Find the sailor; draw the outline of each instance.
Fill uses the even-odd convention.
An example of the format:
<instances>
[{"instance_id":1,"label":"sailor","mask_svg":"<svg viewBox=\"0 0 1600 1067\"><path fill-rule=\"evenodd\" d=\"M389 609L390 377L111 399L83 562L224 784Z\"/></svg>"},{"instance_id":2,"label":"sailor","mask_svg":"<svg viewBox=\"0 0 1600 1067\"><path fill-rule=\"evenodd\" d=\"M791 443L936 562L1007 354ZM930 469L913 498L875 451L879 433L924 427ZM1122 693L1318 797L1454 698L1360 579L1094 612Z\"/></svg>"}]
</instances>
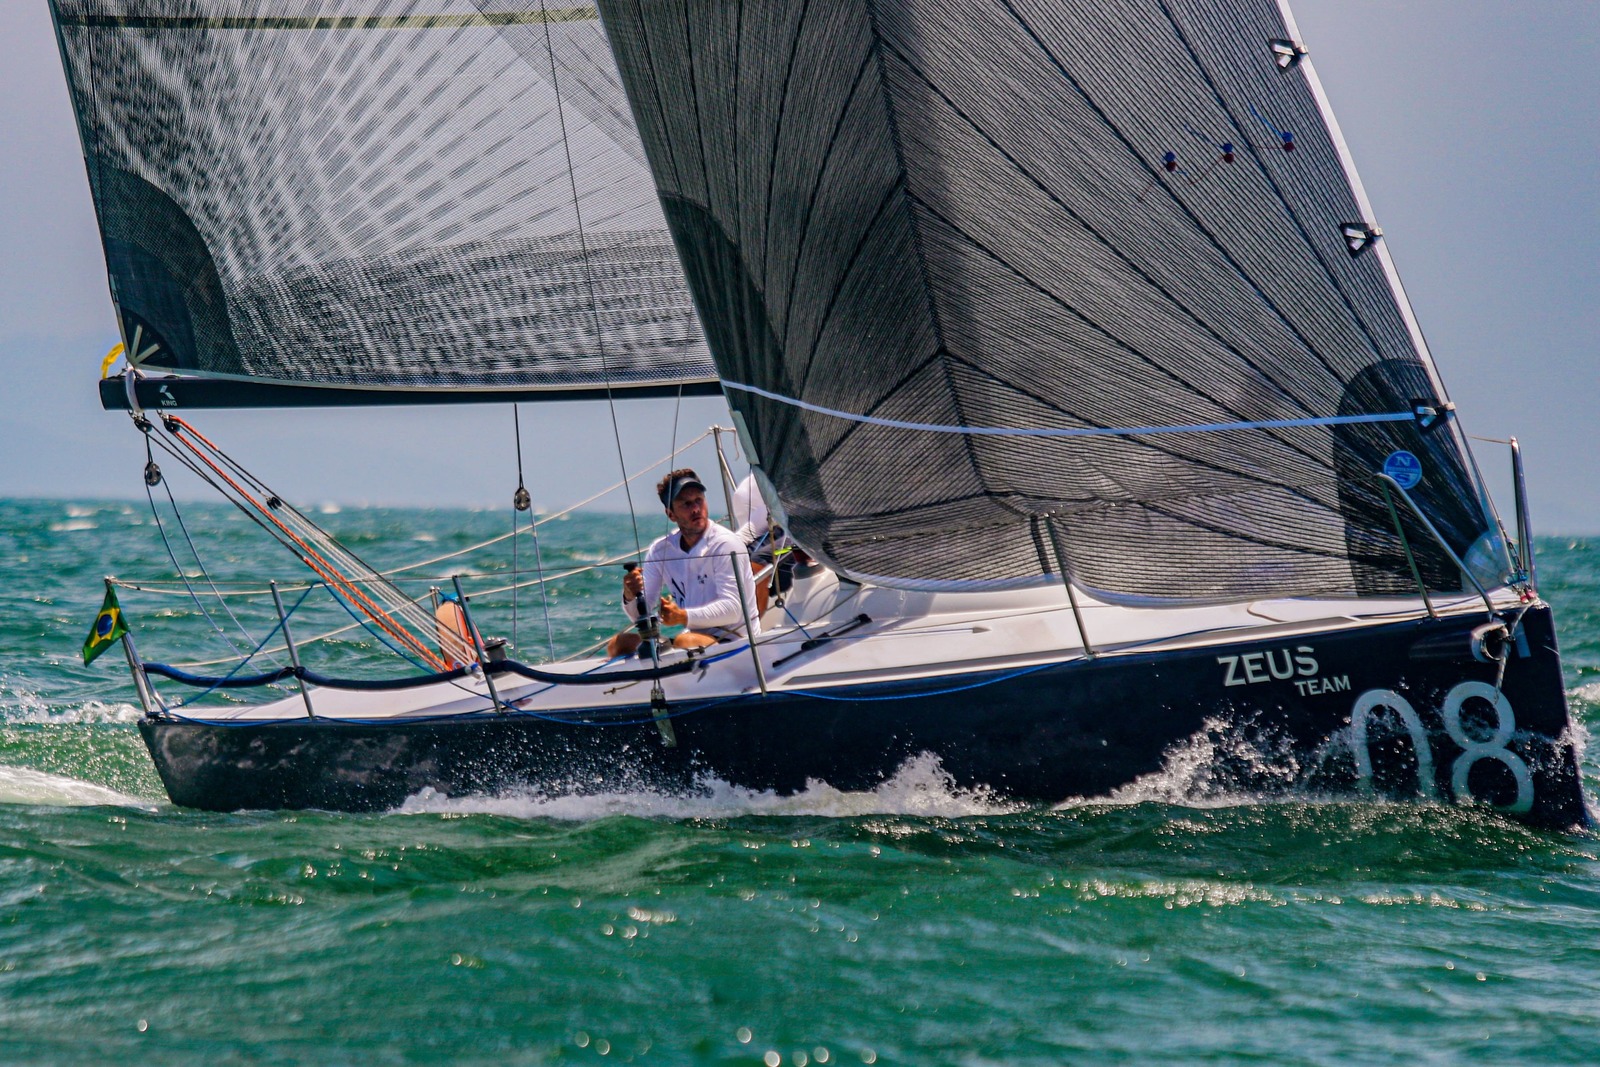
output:
<instances>
[{"instance_id":1,"label":"sailor","mask_svg":"<svg viewBox=\"0 0 1600 1067\"><path fill-rule=\"evenodd\" d=\"M756 553L757 546L769 543L770 522L768 508L757 483L755 473L751 470L733 491L732 506L732 521L737 535Z\"/></svg>"},{"instance_id":2,"label":"sailor","mask_svg":"<svg viewBox=\"0 0 1600 1067\"><path fill-rule=\"evenodd\" d=\"M639 621L641 597L645 605L658 605L659 620L665 626L683 626L687 629L672 640L675 648L699 648L760 631L748 552L744 541L735 533L710 520L705 487L691 468L672 470L657 486L659 500L678 529L654 542L646 552L642 567L626 573L623 580L623 608L630 618ZM607 649L609 656L631 655L642 641L637 632L624 631L612 637Z\"/></svg>"},{"instance_id":3,"label":"sailor","mask_svg":"<svg viewBox=\"0 0 1600 1067\"><path fill-rule=\"evenodd\" d=\"M771 522L767 506L753 469L733 491L732 507L735 532L748 547L754 570L759 573L770 569L769 577L761 581L757 588L758 610L765 613L771 591L785 592L792 586L794 569L798 564L809 562L810 557L795 545L782 527Z\"/></svg>"}]
</instances>

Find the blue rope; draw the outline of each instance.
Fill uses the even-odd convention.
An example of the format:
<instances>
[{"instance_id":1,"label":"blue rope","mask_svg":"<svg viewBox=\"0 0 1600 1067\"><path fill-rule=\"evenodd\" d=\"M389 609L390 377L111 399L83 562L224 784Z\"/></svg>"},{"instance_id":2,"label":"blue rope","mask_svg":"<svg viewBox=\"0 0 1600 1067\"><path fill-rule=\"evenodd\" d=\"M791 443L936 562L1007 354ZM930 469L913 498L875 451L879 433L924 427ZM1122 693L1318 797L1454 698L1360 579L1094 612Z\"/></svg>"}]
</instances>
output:
<instances>
[{"instance_id":1,"label":"blue rope","mask_svg":"<svg viewBox=\"0 0 1600 1067\"><path fill-rule=\"evenodd\" d=\"M331 596L351 617L360 626L396 655L426 673L433 673L428 667L392 643L380 632L374 629L367 620L357 613L333 587L321 582L317 584L327 588Z\"/></svg>"},{"instance_id":2,"label":"blue rope","mask_svg":"<svg viewBox=\"0 0 1600 1067\"><path fill-rule=\"evenodd\" d=\"M782 605L785 615L803 635L808 640L813 637L806 628L790 610L786 601Z\"/></svg>"},{"instance_id":3,"label":"blue rope","mask_svg":"<svg viewBox=\"0 0 1600 1067\"><path fill-rule=\"evenodd\" d=\"M192 697L174 706L170 710L180 709L191 705L220 688L246 666L265 646L282 627L284 621L298 610L315 586L308 586L290 609L285 613L284 620L279 620L254 649L231 670L206 689Z\"/></svg>"},{"instance_id":4,"label":"blue rope","mask_svg":"<svg viewBox=\"0 0 1600 1067\"><path fill-rule=\"evenodd\" d=\"M402 720L387 718L374 719L318 717L319 722L365 725L421 725L446 722L458 722L467 718L491 721L502 721L510 717L528 718L560 725L594 727L633 727L653 724L659 720L657 716L628 720L601 722L583 722L553 714L514 708L508 712L483 711L454 713L445 715L408 717ZM217 727L247 727L272 724L281 720L266 722L203 719L187 716L172 716L184 722ZM665 719L677 718L702 711L742 698L745 694L736 694L731 696L658 716Z\"/></svg>"},{"instance_id":5,"label":"blue rope","mask_svg":"<svg viewBox=\"0 0 1600 1067\"><path fill-rule=\"evenodd\" d=\"M749 385L723 379L722 388L741 391L801 409L860 424L934 433L979 436L1055 438L1114 436L1144 436L1310 427L1325 427L1357 424L1415 422L1417 418L1415 411L1270 420L1106 428L1095 427L1035 428L985 427L920 423L858 414L825 407Z\"/></svg>"},{"instance_id":6,"label":"blue rope","mask_svg":"<svg viewBox=\"0 0 1600 1067\"><path fill-rule=\"evenodd\" d=\"M750 646L747 642L747 644L713 656L702 658L699 663L703 667L737 655L743 654L749 651Z\"/></svg>"},{"instance_id":7,"label":"blue rope","mask_svg":"<svg viewBox=\"0 0 1600 1067\"><path fill-rule=\"evenodd\" d=\"M812 691L800 690L789 691L784 694L814 699L843 702L876 702L915 699L952 694L981 688L1020 677L1059 665L1055 663L1046 663L1022 669L987 680L938 690L897 695L871 696L832 696Z\"/></svg>"},{"instance_id":8,"label":"blue rope","mask_svg":"<svg viewBox=\"0 0 1600 1067\"><path fill-rule=\"evenodd\" d=\"M202 615L229 647L236 656L242 654L239 647L228 634L217 622L199 598L176 557L154 499L151 487L147 483L146 490L153 517L165 549L174 567L174 571L182 582L191 599ZM199 563L200 558L196 550L178 511L168 487L167 493L191 551ZM254 640L235 617L233 620L243 633L247 640ZM219 601L226 609L226 603L217 592ZM202 574L206 573L203 563L200 563ZM217 590L212 582L213 593Z\"/></svg>"},{"instance_id":9,"label":"blue rope","mask_svg":"<svg viewBox=\"0 0 1600 1067\"><path fill-rule=\"evenodd\" d=\"M239 629L247 641L254 641L253 637L232 610L228 603L216 586L197 549L170 488L170 483L163 478L162 484L189 549L194 556L203 576L223 609L228 614L230 619ZM269 658L276 662L276 657L269 654Z\"/></svg>"},{"instance_id":10,"label":"blue rope","mask_svg":"<svg viewBox=\"0 0 1600 1067\"><path fill-rule=\"evenodd\" d=\"M558 725L601 728L612 727L633 727L650 725L664 719L677 719L744 698L749 694L740 693L686 708L644 718L600 722L576 720L556 714L532 711L516 707L516 702L510 702L511 712L492 713L488 711L397 719L337 719L332 721L346 723L395 725L401 723L409 725L459 721L464 718L504 718L509 715L547 722ZM835 696L800 690L777 694L838 702L876 702L920 699L974 690L1017 678L1060 665L1054 662L1024 668L982 681L940 690L881 696ZM180 716L187 722L220 727L245 727L263 724L234 720L203 720ZM517 700L522 701L538 694L530 694Z\"/></svg>"}]
</instances>

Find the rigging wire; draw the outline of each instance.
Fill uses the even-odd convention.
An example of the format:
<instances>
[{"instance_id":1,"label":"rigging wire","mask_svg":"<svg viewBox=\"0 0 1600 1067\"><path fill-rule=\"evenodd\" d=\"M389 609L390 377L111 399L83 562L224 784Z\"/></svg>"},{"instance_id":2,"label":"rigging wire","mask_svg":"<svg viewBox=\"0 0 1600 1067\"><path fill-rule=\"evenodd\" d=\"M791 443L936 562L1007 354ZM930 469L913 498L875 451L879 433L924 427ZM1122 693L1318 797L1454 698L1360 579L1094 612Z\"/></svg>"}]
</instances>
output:
<instances>
[{"instance_id":1,"label":"rigging wire","mask_svg":"<svg viewBox=\"0 0 1600 1067\"><path fill-rule=\"evenodd\" d=\"M338 586L386 631L436 667L445 662L396 620L396 614L425 634L431 627L431 620L389 582L369 583L375 596L388 602L386 611L345 576L341 570L363 570L376 579L375 571L337 542L241 467L192 426L176 416L164 416L163 423L169 435L186 448L294 543L293 552L324 580ZM241 478L269 496L266 502L257 499L219 466L219 462L238 472ZM324 550L320 553L307 541L315 542ZM465 660L452 649L445 654ZM291 523L299 527L298 532L290 528ZM196 441L207 447L203 452ZM324 556L331 556L338 562L332 562Z\"/></svg>"},{"instance_id":2,"label":"rigging wire","mask_svg":"<svg viewBox=\"0 0 1600 1067\"><path fill-rule=\"evenodd\" d=\"M524 485L523 462L518 405L513 404L517 460L518 486L514 499L513 524L513 534L516 532L516 513L526 510L529 514L529 529L532 534L538 583L542 605L550 659L556 659L547 587L545 583L540 542L537 528L539 524L533 515L531 498ZM518 586L513 585L513 645L517 645L517 596ZM513 580L520 579L520 573L516 561L516 541L513 535L514 559L513 564Z\"/></svg>"},{"instance_id":3,"label":"rigging wire","mask_svg":"<svg viewBox=\"0 0 1600 1067\"><path fill-rule=\"evenodd\" d=\"M513 509L511 517L512 569L514 580L520 579L520 567L518 543L515 535L518 529L518 512L531 504L524 484L520 432L520 405L513 402L514 439L517 468L517 487L513 499ZM519 590L514 588L512 600L512 644L515 648L519 643Z\"/></svg>"},{"instance_id":4,"label":"rigging wire","mask_svg":"<svg viewBox=\"0 0 1600 1067\"><path fill-rule=\"evenodd\" d=\"M168 709L169 711L189 706L220 688L246 666L280 630L284 628L285 621L297 611L310 594L312 587L308 587L275 625L268 632L248 655L244 655L233 669L202 692L191 697Z\"/></svg>"},{"instance_id":5,"label":"rigging wire","mask_svg":"<svg viewBox=\"0 0 1600 1067\"><path fill-rule=\"evenodd\" d=\"M530 511L529 528L532 532L537 576L545 623L549 656L552 661L556 658L548 592L542 560L542 551L537 526Z\"/></svg>"},{"instance_id":6,"label":"rigging wire","mask_svg":"<svg viewBox=\"0 0 1600 1067\"><path fill-rule=\"evenodd\" d=\"M261 646L228 604L227 597L217 586L197 548L171 490L170 482L163 478L161 482L186 543L203 577L220 606L247 641L256 645L258 652ZM239 648L205 607L176 559L149 484L151 479L148 475L145 480L147 496L153 517L169 557L186 591L206 619L235 653L243 655ZM147 453L147 470L154 467L150 440L147 434L145 441ZM276 665L281 666L275 653L268 653L268 657Z\"/></svg>"},{"instance_id":7,"label":"rigging wire","mask_svg":"<svg viewBox=\"0 0 1600 1067\"><path fill-rule=\"evenodd\" d=\"M553 583L582 574L619 564L630 559L632 552L623 552L597 563L548 576L546 581ZM353 623L310 637L296 638L297 645L306 646L347 633L357 628L357 624ZM161 595L184 595L179 592L155 590L130 582L114 579L114 584L124 588ZM475 592L475 598L485 598L510 591L511 586L501 586ZM214 666L231 661L231 656L212 660L187 662L184 666L193 667ZM261 595L268 591L263 589L237 592L225 595ZM570 659L594 650L606 642L603 640L597 644L565 658ZM316 582L306 587L280 587L285 593L314 587L324 583ZM536 584L531 581L520 583L523 588ZM285 646L277 646L272 651L285 651ZM471 575L458 575L465 578ZM414 602L420 603L420 597Z\"/></svg>"},{"instance_id":8,"label":"rigging wire","mask_svg":"<svg viewBox=\"0 0 1600 1067\"><path fill-rule=\"evenodd\" d=\"M678 451L676 441L679 428L679 419L682 397L682 387L681 383L677 386L673 415L671 435L671 455L676 455Z\"/></svg>"},{"instance_id":9,"label":"rigging wire","mask_svg":"<svg viewBox=\"0 0 1600 1067\"><path fill-rule=\"evenodd\" d=\"M554 94L568 173L581 256L593 319L597 346L604 378L606 397L634 537L636 556L642 561L643 553L636 512L627 475L627 465L621 441L609 366L609 361L593 277L576 178L554 51L546 0L540 0L540 10L551 68L551 83Z\"/></svg>"},{"instance_id":10,"label":"rigging wire","mask_svg":"<svg viewBox=\"0 0 1600 1067\"><path fill-rule=\"evenodd\" d=\"M228 605L225 597L217 586L199 553L170 487L169 483L163 480L163 487L167 495L174 515L191 553L194 557L203 577L220 605L247 641L254 643L256 639ZM268 657L276 666L281 666L275 655L269 653ZM187 586L187 577L180 574Z\"/></svg>"},{"instance_id":11,"label":"rigging wire","mask_svg":"<svg viewBox=\"0 0 1600 1067\"><path fill-rule=\"evenodd\" d=\"M153 496L153 490L147 477L145 488L153 519L160 535L163 545L176 573L182 582L186 593L206 620L236 655L244 655L238 646L205 606L194 589L177 558ZM213 587L220 604L226 609L226 602L218 591ZM147 441L147 469L153 462ZM244 628L239 626L247 639L253 640ZM202 564L202 575L206 573ZM194 547L191 539L190 548ZM238 620L233 618L237 626ZM170 499L170 487L168 493Z\"/></svg>"}]
</instances>

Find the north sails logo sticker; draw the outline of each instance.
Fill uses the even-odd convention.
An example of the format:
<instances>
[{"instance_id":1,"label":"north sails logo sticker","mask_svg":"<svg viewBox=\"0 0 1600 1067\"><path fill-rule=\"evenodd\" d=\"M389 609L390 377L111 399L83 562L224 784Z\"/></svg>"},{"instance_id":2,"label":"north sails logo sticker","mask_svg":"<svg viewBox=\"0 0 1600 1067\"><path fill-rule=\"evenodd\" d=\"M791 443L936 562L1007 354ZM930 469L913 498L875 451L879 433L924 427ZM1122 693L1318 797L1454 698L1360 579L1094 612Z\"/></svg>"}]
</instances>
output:
<instances>
[{"instance_id":1,"label":"north sails logo sticker","mask_svg":"<svg viewBox=\"0 0 1600 1067\"><path fill-rule=\"evenodd\" d=\"M1415 487L1422 478L1422 466L1419 459L1411 452L1404 450L1396 450L1384 460L1383 473L1393 479L1402 489L1409 490Z\"/></svg>"}]
</instances>

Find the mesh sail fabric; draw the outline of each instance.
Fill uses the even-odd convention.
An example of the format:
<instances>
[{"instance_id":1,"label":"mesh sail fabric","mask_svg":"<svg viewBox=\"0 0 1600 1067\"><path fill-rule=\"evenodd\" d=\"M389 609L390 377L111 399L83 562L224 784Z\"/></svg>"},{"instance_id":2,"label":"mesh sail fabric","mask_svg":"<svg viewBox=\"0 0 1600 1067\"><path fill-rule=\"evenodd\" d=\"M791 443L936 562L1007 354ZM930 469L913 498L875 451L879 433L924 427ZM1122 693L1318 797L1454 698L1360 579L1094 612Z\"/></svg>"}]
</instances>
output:
<instances>
[{"instance_id":1,"label":"mesh sail fabric","mask_svg":"<svg viewBox=\"0 0 1600 1067\"><path fill-rule=\"evenodd\" d=\"M373 387L565 389L609 383L619 387L714 380L714 373L600 23L592 6L478 0L52 0L103 237L110 278L130 352L146 367L283 382Z\"/></svg>"},{"instance_id":2,"label":"mesh sail fabric","mask_svg":"<svg viewBox=\"0 0 1600 1067\"><path fill-rule=\"evenodd\" d=\"M1398 533L1373 475L1398 450L1420 458L1424 478L1411 492L1457 551L1465 554L1491 527L1456 428L1404 421L1074 437L1027 436L880 425L862 417L928 426L1024 431L1238 424L1402 413L1443 395L1343 154L1307 63L1280 66L1271 42L1294 36L1273 0L602 0L599 5L727 395L801 542L852 575L908 585L1021 584L1069 569L1080 584L1113 595L1187 599L1415 591ZM1433 588L1459 589L1461 573L1408 516L1406 533Z\"/></svg>"}]
</instances>

